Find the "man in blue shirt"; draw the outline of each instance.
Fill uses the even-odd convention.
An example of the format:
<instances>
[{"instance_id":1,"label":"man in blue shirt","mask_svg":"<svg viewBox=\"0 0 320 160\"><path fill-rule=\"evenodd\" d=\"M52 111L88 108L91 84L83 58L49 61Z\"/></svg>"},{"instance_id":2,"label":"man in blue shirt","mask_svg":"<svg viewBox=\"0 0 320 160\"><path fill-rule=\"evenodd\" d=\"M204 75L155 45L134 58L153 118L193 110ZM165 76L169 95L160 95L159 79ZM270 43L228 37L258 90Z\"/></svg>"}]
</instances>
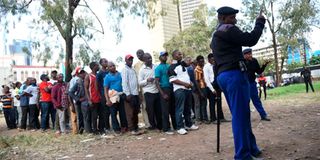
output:
<instances>
[{"instance_id":1,"label":"man in blue shirt","mask_svg":"<svg viewBox=\"0 0 320 160\"><path fill-rule=\"evenodd\" d=\"M160 52L160 56L159 59L161 63L156 67L155 72L155 79L156 85L160 93L160 99L162 115L162 126L163 131L167 134L173 134L173 133L170 128L169 114L170 114L172 125L175 130L176 128L175 115L174 98L172 86L169 81L168 70L170 65L166 63L167 61L168 53L166 52Z\"/></svg>"},{"instance_id":2,"label":"man in blue shirt","mask_svg":"<svg viewBox=\"0 0 320 160\"><path fill-rule=\"evenodd\" d=\"M110 108L112 124L113 129L118 135L120 132L120 128L119 123L117 117L117 112L119 111L121 127L123 128L127 128L127 123L126 116L124 108L124 99L122 85L122 81L121 74L117 71L114 63L112 62L108 62L108 65L109 73L105 76L104 81L104 94L106 101L107 106ZM111 100L118 96L117 100Z\"/></svg>"}]
</instances>

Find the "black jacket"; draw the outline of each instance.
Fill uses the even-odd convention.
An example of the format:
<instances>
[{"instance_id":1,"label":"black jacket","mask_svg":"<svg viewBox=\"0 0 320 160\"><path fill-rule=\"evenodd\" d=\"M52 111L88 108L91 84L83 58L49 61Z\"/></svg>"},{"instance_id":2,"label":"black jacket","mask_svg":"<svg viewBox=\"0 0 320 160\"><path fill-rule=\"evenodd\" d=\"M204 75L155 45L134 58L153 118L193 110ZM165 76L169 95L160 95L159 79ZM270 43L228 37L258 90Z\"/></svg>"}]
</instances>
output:
<instances>
[{"instance_id":1,"label":"black jacket","mask_svg":"<svg viewBox=\"0 0 320 160\"><path fill-rule=\"evenodd\" d=\"M265 23L265 19L257 19L254 30L249 33L247 32L243 32L237 27L233 25L229 24L220 24L219 26L213 35L210 47L211 47L218 69L218 74L224 71L234 69L239 69L239 61L243 61L244 59L242 51L242 46L248 46L250 47L255 45L258 41L262 33Z\"/></svg>"},{"instance_id":2,"label":"black jacket","mask_svg":"<svg viewBox=\"0 0 320 160\"><path fill-rule=\"evenodd\" d=\"M258 59L252 58L252 60L250 61L247 60L246 62L247 70L249 81L250 82L254 82L256 78L256 77L255 73L260 74L263 72L264 72L264 71L266 67L266 65L263 65L261 68L260 66L257 60Z\"/></svg>"}]
</instances>

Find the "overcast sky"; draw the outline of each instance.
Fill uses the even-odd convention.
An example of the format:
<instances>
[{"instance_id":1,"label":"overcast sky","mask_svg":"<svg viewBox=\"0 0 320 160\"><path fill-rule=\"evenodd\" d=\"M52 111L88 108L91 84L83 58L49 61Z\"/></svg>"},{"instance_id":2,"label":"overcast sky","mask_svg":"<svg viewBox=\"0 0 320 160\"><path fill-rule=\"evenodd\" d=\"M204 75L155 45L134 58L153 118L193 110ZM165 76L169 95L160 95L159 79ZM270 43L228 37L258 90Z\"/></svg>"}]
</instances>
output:
<instances>
[{"instance_id":1,"label":"overcast sky","mask_svg":"<svg viewBox=\"0 0 320 160\"><path fill-rule=\"evenodd\" d=\"M100 7L106 4L101 0L97 0L93 1L89 1L91 8L94 8L96 13L104 25L105 35L97 34L95 36L97 41L89 43L93 49L99 49L102 53L101 57L105 57L108 59L115 60L119 56L123 56L127 54L135 54L136 50L141 48L148 52L151 51L148 30L146 23L141 23L141 18L126 17L123 21L121 28L123 33L123 37L120 43L116 45L116 34L110 30L109 26L110 22L106 17L105 7ZM27 23L28 19L27 19L17 24L15 31L9 33L10 38L19 39L28 39L33 32L28 32L28 25ZM224 6L230 6L240 10L241 0L206 0L209 7L213 7L217 8ZM312 50L320 50L320 43L319 38L316 37L320 35L320 29L315 29L310 36L310 42ZM270 40L269 43L265 43L259 42L257 47L264 47L270 44ZM263 35L270 37L270 33L267 32ZM241 13L239 13L238 18L242 18ZM63 40L61 39L62 43L63 45ZM100 8L102 9L95 9Z\"/></svg>"}]
</instances>

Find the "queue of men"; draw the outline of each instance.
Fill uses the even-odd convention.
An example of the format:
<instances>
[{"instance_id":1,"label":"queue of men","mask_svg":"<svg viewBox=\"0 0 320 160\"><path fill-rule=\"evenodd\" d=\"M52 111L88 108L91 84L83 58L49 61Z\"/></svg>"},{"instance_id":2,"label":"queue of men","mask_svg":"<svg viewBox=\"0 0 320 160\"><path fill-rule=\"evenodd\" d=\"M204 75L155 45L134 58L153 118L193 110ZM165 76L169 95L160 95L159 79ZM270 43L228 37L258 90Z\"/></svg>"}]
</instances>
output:
<instances>
[{"instance_id":1,"label":"queue of men","mask_svg":"<svg viewBox=\"0 0 320 160\"><path fill-rule=\"evenodd\" d=\"M189 57L184 58L182 53L177 49L172 53L173 63L168 63L168 57L170 56L168 52L161 52L158 57L160 61L159 65L154 64L152 57L149 53L145 53L141 50L137 50L137 55L143 62L137 73L133 66L133 61L134 57L130 54L125 56L125 66L122 71L118 71L114 63L103 58L98 62L91 62L89 65L91 71L87 71L82 67L76 67L72 73L72 78L69 83L64 81L64 75L55 71L52 72L50 77L45 74L40 76L41 81L38 85L35 78L29 78L22 84L19 82L15 83L12 90L8 92L8 86L4 87L4 91L13 98L13 104L14 108L10 114L15 118L8 118L8 129L18 128L20 131L29 130L34 131L39 129L43 132L53 129L59 134L64 134L70 132L74 134L90 133L97 134L107 134L113 132L116 134L124 133L128 131L134 135L143 133L138 126L139 122L138 115L145 106L146 116L142 118L146 126L147 130L158 130L169 135L174 134L174 130L179 134L185 134L191 130L196 130L199 128L195 123L215 124L217 119L215 111L215 91L212 86L214 79L213 70L214 66L212 53L207 57L209 63L205 65L205 60L203 56L198 56L194 61ZM227 122L220 108L219 116L222 122ZM207 104L208 99L210 111L208 117Z\"/></svg>"}]
</instances>

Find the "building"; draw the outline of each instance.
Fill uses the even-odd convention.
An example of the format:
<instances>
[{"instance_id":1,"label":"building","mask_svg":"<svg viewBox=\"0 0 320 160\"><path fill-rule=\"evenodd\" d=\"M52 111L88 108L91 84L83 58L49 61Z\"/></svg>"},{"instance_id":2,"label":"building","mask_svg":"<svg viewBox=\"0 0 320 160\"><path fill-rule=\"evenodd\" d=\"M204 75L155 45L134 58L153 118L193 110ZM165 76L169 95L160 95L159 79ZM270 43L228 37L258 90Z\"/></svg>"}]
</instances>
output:
<instances>
[{"instance_id":1,"label":"building","mask_svg":"<svg viewBox=\"0 0 320 160\"><path fill-rule=\"evenodd\" d=\"M151 39L153 52L157 53L164 50L163 45L165 42L169 41L172 37L188 27L194 22L193 13L196 9L198 9L200 5L204 3L203 0L180 0L180 1L179 5L175 4L172 0L161 0L156 4L155 9L157 13L163 13L163 15L157 18L155 23L155 27L150 30Z\"/></svg>"},{"instance_id":2,"label":"building","mask_svg":"<svg viewBox=\"0 0 320 160\"><path fill-rule=\"evenodd\" d=\"M195 20L195 18L193 16L194 11L198 9L204 2L203 0L181 0L180 3L180 14L181 26L182 30L183 30L191 26L191 25Z\"/></svg>"},{"instance_id":3,"label":"building","mask_svg":"<svg viewBox=\"0 0 320 160\"><path fill-rule=\"evenodd\" d=\"M40 77L42 74L46 74L50 75L51 71L56 70L56 67L52 66L45 66L47 67L41 66L33 66L16 65L12 66L12 74L10 77L12 82L14 82L18 81L23 82L25 81L27 77L32 77L36 78L37 82L41 82Z\"/></svg>"}]
</instances>

